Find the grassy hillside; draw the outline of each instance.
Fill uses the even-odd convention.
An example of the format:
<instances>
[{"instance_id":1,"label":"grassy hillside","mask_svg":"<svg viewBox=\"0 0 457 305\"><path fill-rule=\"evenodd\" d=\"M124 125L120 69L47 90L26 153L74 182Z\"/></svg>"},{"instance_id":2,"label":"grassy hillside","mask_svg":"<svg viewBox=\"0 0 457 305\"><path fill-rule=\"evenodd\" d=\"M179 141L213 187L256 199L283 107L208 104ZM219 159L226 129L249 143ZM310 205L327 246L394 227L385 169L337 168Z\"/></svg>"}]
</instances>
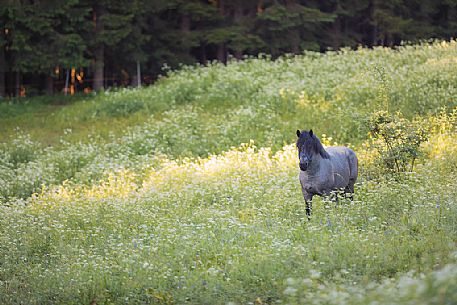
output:
<instances>
[{"instance_id":1,"label":"grassy hillside","mask_svg":"<svg viewBox=\"0 0 457 305\"><path fill-rule=\"evenodd\" d=\"M453 41L404 47L394 50L381 48L280 58L274 61L263 58L206 67L190 67L171 73L149 88L102 93L96 96L58 97L14 101L0 106L0 303L127 304L247 304L343 304L391 303L452 304L457 297L457 217L455 168L457 164L457 43ZM313 128L327 146L336 143L350 145L359 155L361 170L354 202L343 201L336 205L316 197L311 223L305 220L304 202L299 188L297 158L293 143L296 128ZM397 117L386 129L407 134L409 123L426 131L426 139L420 146L413 171L393 173L388 164L391 156L379 150L381 140L369 128L380 109Z\"/></svg>"}]
</instances>

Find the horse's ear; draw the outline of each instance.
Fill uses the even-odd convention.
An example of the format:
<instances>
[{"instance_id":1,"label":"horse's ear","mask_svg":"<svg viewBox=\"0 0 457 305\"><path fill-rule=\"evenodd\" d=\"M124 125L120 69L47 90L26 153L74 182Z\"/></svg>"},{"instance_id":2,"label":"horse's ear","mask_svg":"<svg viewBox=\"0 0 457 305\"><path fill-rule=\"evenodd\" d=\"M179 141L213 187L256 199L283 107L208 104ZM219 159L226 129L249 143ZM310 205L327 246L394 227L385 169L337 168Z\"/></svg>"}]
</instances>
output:
<instances>
[{"instance_id":1,"label":"horse's ear","mask_svg":"<svg viewBox=\"0 0 457 305\"><path fill-rule=\"evenodd\" d=\"M310 129L309 134L312 138L313 135L313 133L312 129Z\"/></svg>"},{"instance_id":2,"label":"horse's ear","mask_svg":"<svg viewBox=\"0 0 457 305\"><path fill-rule=\"evenodd\" d=\"M300 137L301 133L300 130L298 130L296 131L297 137Z\"/></svg>"}]
</instances>

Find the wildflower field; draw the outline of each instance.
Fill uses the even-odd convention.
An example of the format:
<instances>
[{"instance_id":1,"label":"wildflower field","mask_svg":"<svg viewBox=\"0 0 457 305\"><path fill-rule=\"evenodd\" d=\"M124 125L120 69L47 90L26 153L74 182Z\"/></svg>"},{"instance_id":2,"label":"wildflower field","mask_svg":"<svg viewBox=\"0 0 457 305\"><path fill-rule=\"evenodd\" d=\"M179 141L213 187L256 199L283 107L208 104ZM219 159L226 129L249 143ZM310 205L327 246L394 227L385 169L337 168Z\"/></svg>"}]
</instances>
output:
<instances>
[{"instance_id":1,"label":"wildflower field","mask_svg":"<svg viewBox=\"0 0 457 305\"><path fill-rule=\"evenodd\" d=\"M251 58L223 65L215 63L205 67L187 67L169 72L150 88L110 91L96 95L69 97L58 96L15 100L0 103L0 304L457 304L457 41L404 46L394 50L385 48L345 50L323 54L313 53L276 59ZM337 204L317 197L313 202L313 216L308 222L298 179L298 159L294 144L296 129L312 128L325 145L348 145L358 154L360 169L354 201L341 199Z\"/></svg>"}]
</instances>

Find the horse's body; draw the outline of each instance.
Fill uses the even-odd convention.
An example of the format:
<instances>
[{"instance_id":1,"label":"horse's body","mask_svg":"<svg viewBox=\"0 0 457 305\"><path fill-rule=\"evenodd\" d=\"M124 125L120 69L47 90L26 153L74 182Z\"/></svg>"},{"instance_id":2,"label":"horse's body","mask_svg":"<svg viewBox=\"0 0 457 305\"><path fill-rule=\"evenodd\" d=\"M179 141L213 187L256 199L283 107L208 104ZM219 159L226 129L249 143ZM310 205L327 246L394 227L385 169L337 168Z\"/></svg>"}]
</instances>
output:
<instances>
[{"instance_id":1,"label":"horse's body","mask_svg":"<svg viewBox=\"0 0 457 305\"><path fill-rule=\"evenodd\" d=\"M300 167L300 172L299 177L303 194L306 204L306 212L308 217L310 216L312 199L314 195L327 196L333 191L341 190L352 195L357 177L358 173L358 162L355 152L348 148L340 146L324 148L317 137L313 134L312 130L301 132L297 130L297 147L299 151Z\"/></svg>"}]
</instances>

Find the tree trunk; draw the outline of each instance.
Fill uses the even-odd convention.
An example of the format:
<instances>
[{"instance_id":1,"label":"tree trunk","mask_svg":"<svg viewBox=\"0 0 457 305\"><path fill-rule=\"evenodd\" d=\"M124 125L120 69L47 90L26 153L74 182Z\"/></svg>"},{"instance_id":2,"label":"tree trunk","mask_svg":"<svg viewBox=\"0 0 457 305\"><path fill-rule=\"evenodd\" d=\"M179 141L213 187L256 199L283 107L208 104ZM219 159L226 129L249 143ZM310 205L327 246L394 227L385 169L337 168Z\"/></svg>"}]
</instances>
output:
<instances>
[{"instance_id":1,"label":"tree trunk","mask_svg":"<svg viewBox=\"0 0 457 305\"><path fill-rule=\"evenodd\" d=\"M182 45L183 51L186 55L186 57L188 56L190 57L189 53L190 53L190 39L191 20L190 14L186 12L182 12L184 13L181 15L180 24L180 28L182 33L182 37L183 39L181 40L183 44Z\"/></svg>"},{"instance_id":2,"label":"tree trunk","mask_svg":"<svg viewBox=\"0 0 457 305\"><path fill-rule=\"evenodd\" d=\"M103 90L104 88L104 45L100 45L96 47L95 56L95 68L93 86L95 91Z\"/></svg>"},{"instance_id":3,"label":"tree trunk","mask_svg":"<svg viewBox=\"0 0 457 305\"><path fill-rule=\"evenodd\" d=\"M338 50L340 48L341 44L341 17L337 17L333 24L332 25L331 34L332 32L332 47L334 50Z\"/></svg>"},{"instance_id":4,"label":"tree trunk","mask_svg":"<svg viewBox=\"0 0 457 305\"><path fill-rule=\"evenodd\" d=\"M342 18L339 14L341 13L341 8L339 0L337 0L332 7L332 12L337 15L331 26L330 31L331 41L330 43L333 50L337 50L340 48L341 44L342 22Z\"/></svg>"},{"instance_id":5,"label":"tree trunk","mask_svg":"<svg viewBox=\"0 0 457 305\"><path fill-rule=\"evenodd\" d=\"M99 41L95 47L94 56L95 63L94 65L95 69L94 74L93 89L96 91L103 90L104 88L104 43ZM95 31L95 39L99 38L100 34L103 32L104 28L103 20L99 17L103 16L104 8L100 5L95 5L94 9Z\"/></svg>"},{"instance_id":6,"label":"tree trunk","mask_svg":"<svg viewBox=\"0 0 457 305\"><path fill-rule=\"evenodd\" d=\"M189 13L183 13L181 16L181 22L180 27L182 32L186 33L186 34L190 32L191 26L191 19Z\"/></svg>"},{"instance_id":7,"label":"tree trunk","mask_svg":"<svg viewBox=\"0 0 457 305\"><path fill-rule=\"evenodd\" d=\"M46 82L45 87L47 96L48 95L52 95L54 91L54 78L52 76L48 75L46 75Z\"/></svg>"},{"instance_id":8,"label":"tree trunk","mask_svg":"<svg viewBox=\"0 0 457 305\"><path fill-rule=\"evenodd\" d=\"M240 23L243 16L243 9L241 5L237 5L234 10L234 20L235 24L239 24ZM243 55L243 50L240 45L239 47L234 50L234 55L237 60L241 60Z\"/></svg>"},{"instance_id":9,"label":"tree trunk","mask_svg":"<svg viewBox=\"0 0 457 305\"><path fill-rule=\"evenodd\" d=\"M69 91L69 87L70 73L71 67L70 70L68 68L66 71L65 89L64 90L65 95L67 95Z\"/></svg>"},{"instance_id":10,"label":"tree trunk","mask_svg":"<svg viewBox=\"0 0 457 305\"><path fill-rule=\"evenodd\" d=\"M207 45L203 44L200 46L201 54L201 64L206 65L207 63L207 61L206 46Z\"/></svg>"},{"instance_id":11,"label":"tree trunk","mask_svg":"<svg viewBox=\"0 0 457 305\"><path fill-rule=\"evenodd\" d=\"M132 73L131 84L132 87L141 87L141 66L139 61L137 61L136 64L136 72L134 73Z\"/></svg>"},{"instance_id":12,"label":"tree trunk","mask_svg":"<svg viewBox=\"0 0 457 305\"><path fill-rule=\"evenodd\" d=\"M289 30L290 51L291 53L295 54L299 54L300 52L300 33L298 27L294 27ZM286 9L290 10L294 10L295 1L293 0L285 0L285 5Z\"/></svg>"},{"instance_id":13,"label":"tree trunk","mask_svg":"<svg viewBox=\"0 0 457 305\"><path fill-rule=\"evenodd\" d=\"M373 25L372 26L370 30L370 40L369 45L371 42L371 47L377 45L377 35L378 35L377 31L377 27L374 19L375 7L375 0L370 0L369 5L369 23Z\"/></svg>"},{"instance_id":14,"label":"tree trunk","mask_svg":"<svg viewBox=\"0 0 457 305\"><path fill-rule=\"evenodd\" d=\"M296 54L300 54L301 50L300 49L300 34L298 30L299 29L294 29L290 31L290 36L291 49L291 53Z\"/></svg>"},{"instance_id":15,"label":"tree trunk","mask_svg":"<svg viewBox=\"0 0 457 305\"><path fill-rule=\"evenodd\" d=\"M218 61L225 63L226 63L226 48L224 43L222 43L218 45L217 50L217 57Z\"/></svg>"},{"instance_id":16,"label":"tree trunk","mask_svg":"<svg viewBox=\"0 0 457 305\"><path fill-rule=\"evenodd\" d=\"M450 8L449 5L443 4L439 6L439 10L438 8L440 18L439 19L439 26L447 28L448 26L449 16L449 12Z\"/></svg>"},{"instance_id":17,"label":"tree trunk","mask_svg":"<svg viewBox=\"0 0 457 305\"><path fill-rule=\"evenodd\" d=\"M222 43L220 43L217 47L217 59L221 62L226 63L226 46L224 42ZM225 0L219 0L218 3L218 7L219 13L224 19L225 17Z\"/></svg>"},{"instance_id":18,"label":"tree trunk","mask_svg":"<svg viewBox=\"0 0 457 305\"><path fill-rule=\"evenodd\" d=\"M21 75L19 71L16 71L15 74L15 96L18 97L20 96L20 88L21 84L20 83Z\"/></svg>"},{"instance_id":19,"label":"tree trunk","mask_svg":"<svg viewBox=\"0 0 457 305\"><path fill-rule=\"evenodd\" d=\"M243 56L243 52L240 50L235 50L234 52L234 56L237 60L241 60Z\"/></svg>"},{"instance_id":20,"label":"tree trunk","mask_svg":"<svg viewBox=\"0 0 457 305\"><path fill-rule=\"evenodd\" d=\"M1 26L0 31L2 31L0 34L0 97L6 97L6 81L5 77L7 69L6 70L5 50L5 46L6 40L4 36L4 30Z\"/></svg>"}]
</instances>

